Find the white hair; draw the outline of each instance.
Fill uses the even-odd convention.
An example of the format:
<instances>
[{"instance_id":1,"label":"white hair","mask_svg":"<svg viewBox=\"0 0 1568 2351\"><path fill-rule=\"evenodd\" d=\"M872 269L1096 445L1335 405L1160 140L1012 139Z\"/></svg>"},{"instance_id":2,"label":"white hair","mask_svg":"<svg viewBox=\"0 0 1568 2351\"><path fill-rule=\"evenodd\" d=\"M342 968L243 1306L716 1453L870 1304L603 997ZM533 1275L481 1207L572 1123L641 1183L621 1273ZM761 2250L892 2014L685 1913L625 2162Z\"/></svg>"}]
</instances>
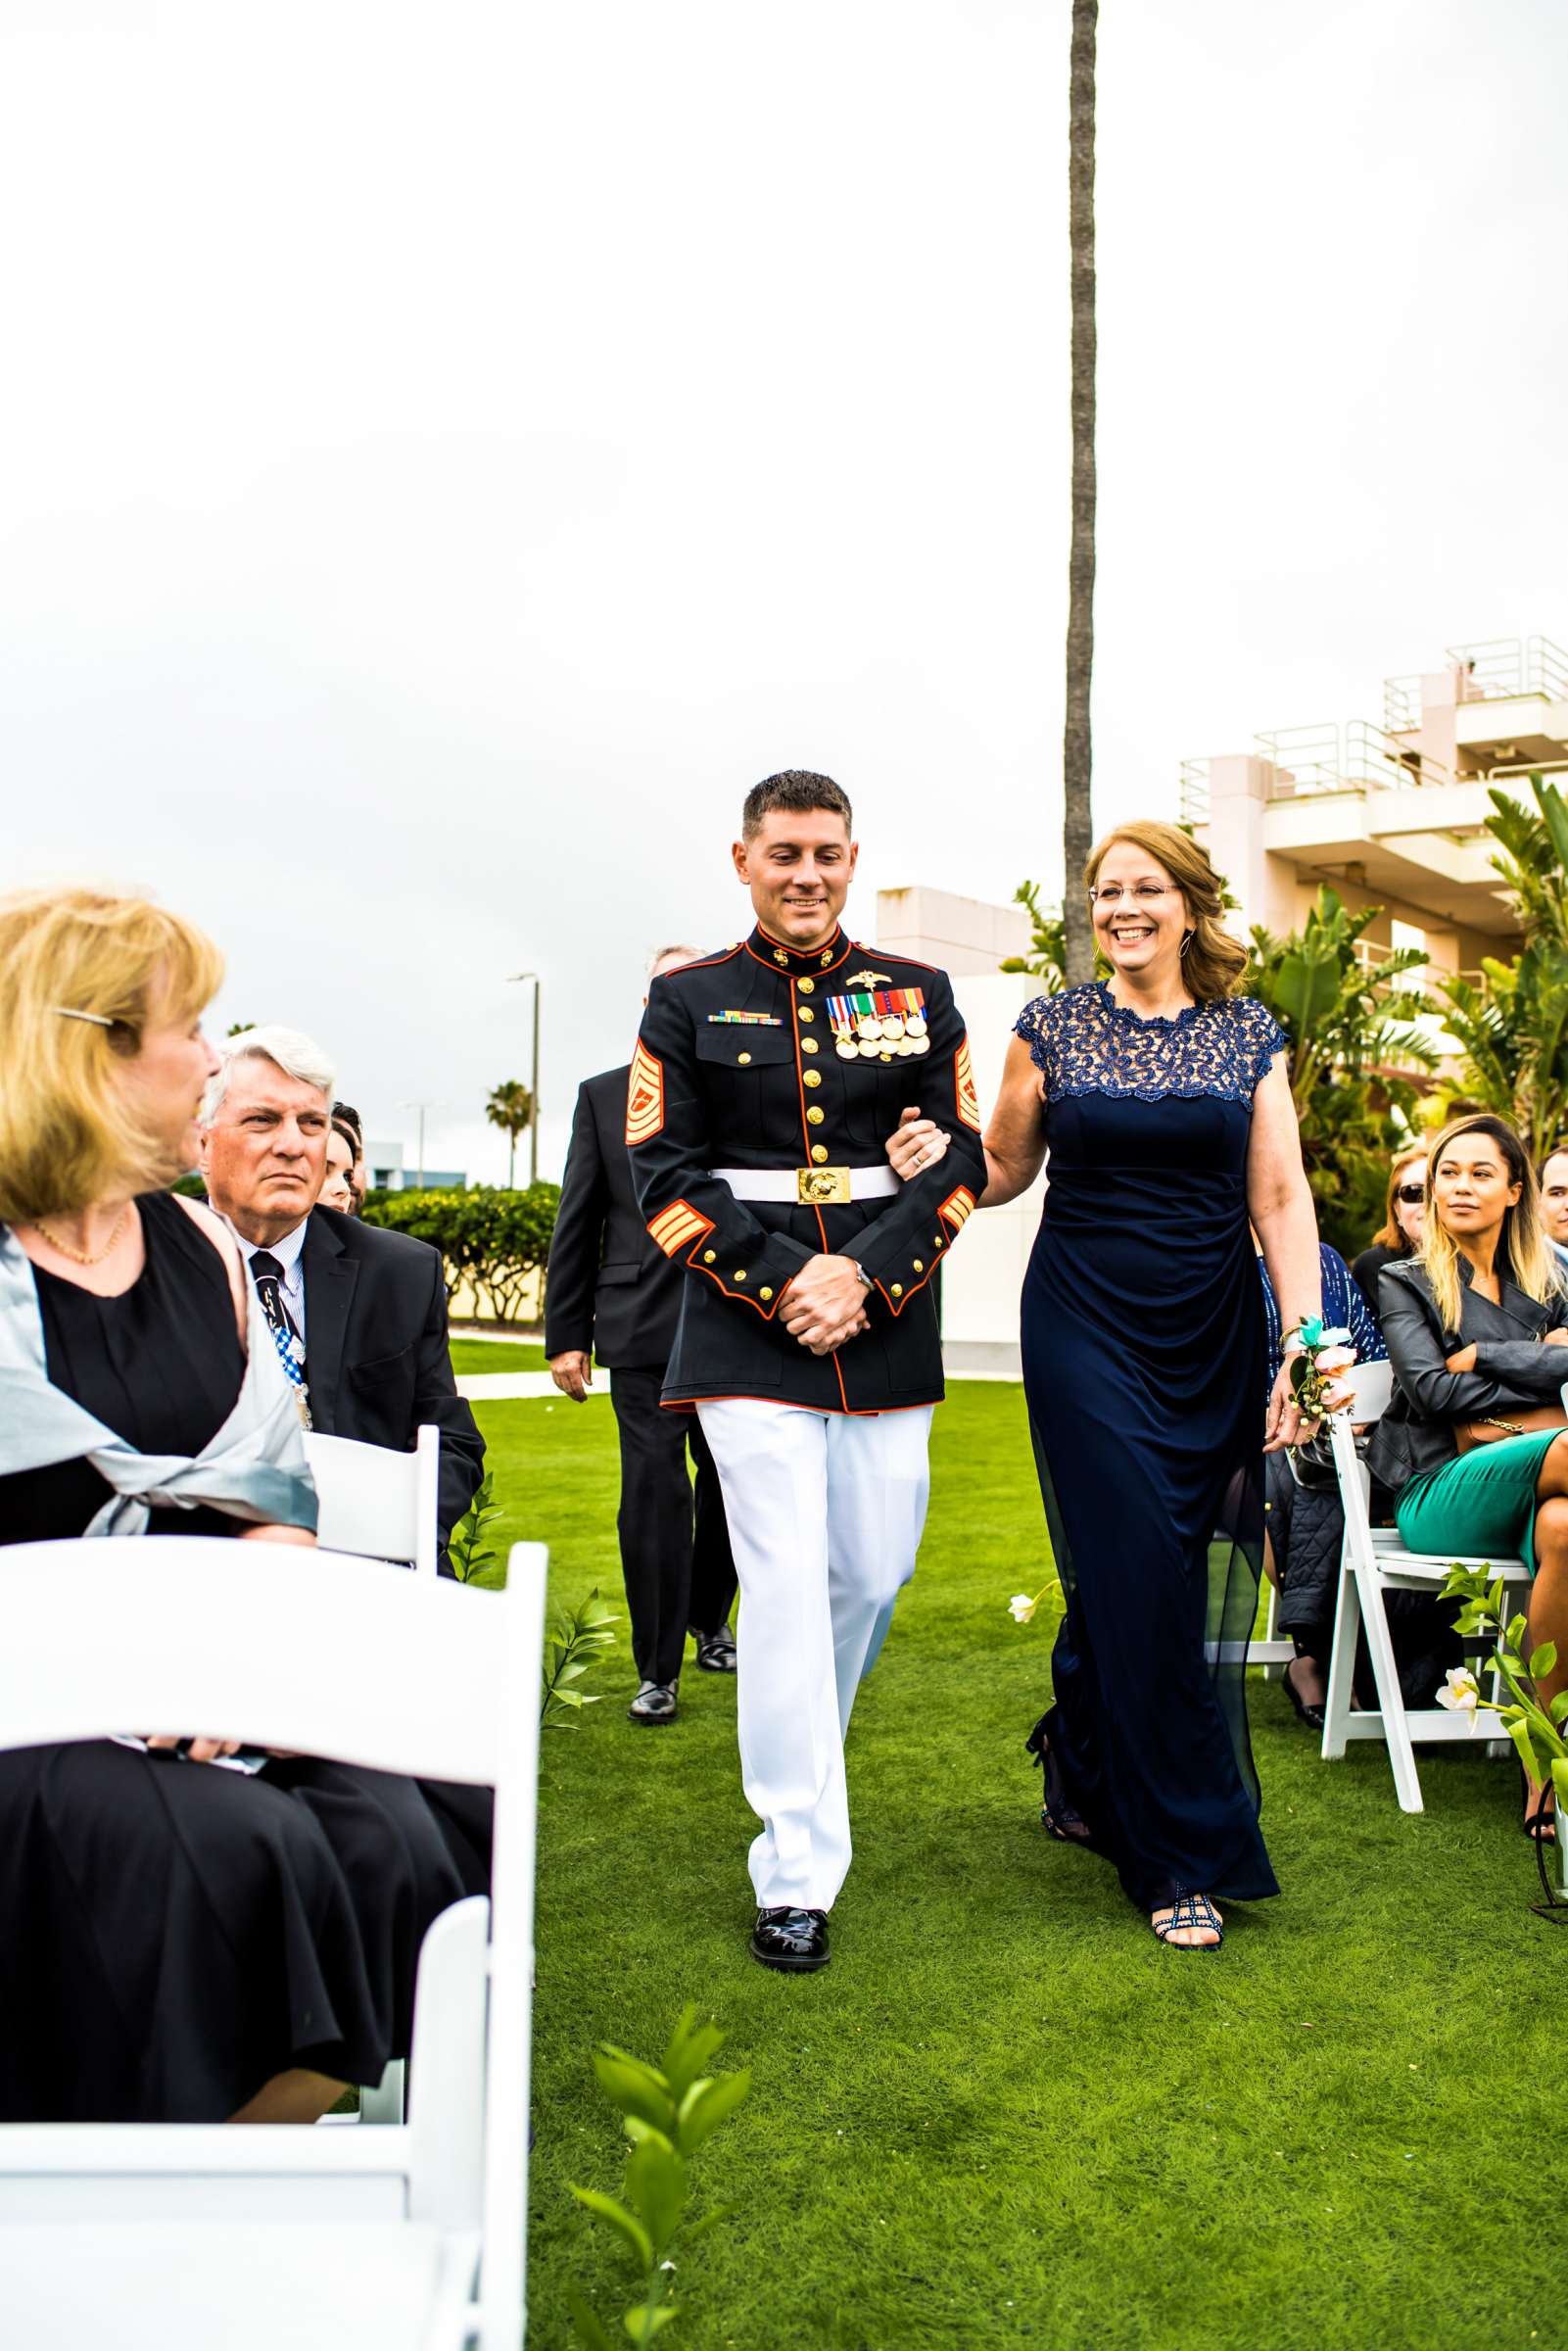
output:
<instances>
[{"instance_id":1,"label":"white hair","mask_svg":"<svg viewBox=\"0 0 1568 2351\"><path fill-rule=\"evenodd\" d=\"M649 958L645 976L650 980L659 973L661 966L668 962L679 967L701 959L703 950L687 944L671 944L658 947Z\"/></svg>"},{"instance_id":2,"label":"white hair","mask_svg":"<svg viewBox=\"0 0 1568 2351\"><path fill-rule=\"evenodd\" d=\"M208 1083L199 1113L200 1125L211 1128L227 1090L234 1064L246 1058L268 1059L287 1075L321 1091L330 1101L337 1072L320 1047L305 1033L281 1025L267 1024L243 1031L218 1044L219 1067Z\"/></svg>"}]
</instances>

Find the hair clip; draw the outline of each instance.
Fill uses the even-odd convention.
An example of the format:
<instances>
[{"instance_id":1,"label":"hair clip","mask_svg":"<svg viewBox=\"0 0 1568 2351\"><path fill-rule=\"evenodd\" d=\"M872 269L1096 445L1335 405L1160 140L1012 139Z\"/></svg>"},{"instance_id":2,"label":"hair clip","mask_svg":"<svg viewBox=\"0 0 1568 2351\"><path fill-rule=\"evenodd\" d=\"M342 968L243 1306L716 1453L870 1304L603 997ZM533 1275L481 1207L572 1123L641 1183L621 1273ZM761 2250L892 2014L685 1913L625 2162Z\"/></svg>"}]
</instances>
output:
<instances>
[{"instance_id":1,"label":"hair clip","mask_svg":"<svg viewBox=\"0 0 1568 2351\"><path fill-rule=\"evenodd\" d=\"M106 1029L112 1029L119 1024L111 1017L66 1007L51 1006L47 1009L59 1016L100 1026Z\"/></svg>"}]
</instances>

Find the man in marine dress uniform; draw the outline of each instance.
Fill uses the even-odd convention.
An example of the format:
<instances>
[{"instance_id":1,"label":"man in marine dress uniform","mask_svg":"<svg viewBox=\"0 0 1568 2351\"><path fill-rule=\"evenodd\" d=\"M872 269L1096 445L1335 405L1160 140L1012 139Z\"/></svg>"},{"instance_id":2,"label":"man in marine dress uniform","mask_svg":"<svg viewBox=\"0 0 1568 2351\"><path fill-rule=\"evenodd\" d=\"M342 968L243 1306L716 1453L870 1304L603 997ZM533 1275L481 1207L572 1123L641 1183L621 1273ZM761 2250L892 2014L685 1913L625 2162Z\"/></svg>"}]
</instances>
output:
<instances>
[{"instance_id":1,"label":"man in marine dress uniform","mask_svg":"<svg viewBox=\"0 0 1568 2351\"><path fill-rule=\"evenodd\" d=\"M749 1855L758 1912L750 1949L765 1965L806 1971L828 1963L827 1919L852 1853L842 1744L856 1689L883 1642L898 1590L912 1576L927 1507L929 1418L944 1390L932 1276L984 1187L984 1160L965 1032L945 973L852 942L837 925L857 858L849 800L831 778L789 770L750 791L733 859L758 920L746 940L653 982L631 1072L626 1132L641 1206L653 1240L687 1274L664 1404L694 1408L718 1467L740 1587L738 1722L743 1787L763 1825ZM948 1155L900 1185L886 1160L885 1139L915 1103L953 1129Z\"/></svg>"},{"instance_id":2,"label":"man in marine dress uniform","mask_svg":"<svg viewBox=\"0 0 1568 2351\"><path fill-rule=\"evenodd\" d=\"M735 1672L736 1652L729 1621L736 1584L716 1470L694 1415L662 1411L659 1398L675 1339L684 1274L650 1240L636 1197L625 1137L629 1067L585 1080L580 1086L548 1263L545 1331L546 1358L555 1386L575 1401L585 1401L594 1360L612 1372L611 1395L620 1437L621 1490L617 1526L639 1688L628 1709L632 1721L652 1727L676 1719L679 1677L689 1629L693 1636L697 1666L711 1672ZM652 958L650 978L694 959L696 948L669 947ZM689 1441L695 1477L686 1470Z\"/></svg>"}]
</instances>

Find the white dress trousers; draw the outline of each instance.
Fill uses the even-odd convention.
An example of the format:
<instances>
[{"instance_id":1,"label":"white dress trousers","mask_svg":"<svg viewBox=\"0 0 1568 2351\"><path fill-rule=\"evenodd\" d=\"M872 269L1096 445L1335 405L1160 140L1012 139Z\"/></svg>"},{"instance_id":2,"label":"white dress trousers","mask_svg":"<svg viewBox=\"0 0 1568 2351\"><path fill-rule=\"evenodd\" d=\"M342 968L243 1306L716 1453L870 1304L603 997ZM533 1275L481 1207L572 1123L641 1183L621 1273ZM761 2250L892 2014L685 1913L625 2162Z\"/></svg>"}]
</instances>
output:
<instances>
[{"instance_id":1,"label":"white dress trousers","mask_svg":"<svg viewBox=\"0 0 1568 2351\"><path fill-rule=\"evenodd\" d=\"M927 1505L930 1406L855 1417L747 1398L698 1402L697 1414L718 1469L739 1586L737 1714L743 1788L764 1826L750 1847L750 1872L758 1905L830 1909L849 1867L851 1847L843 1745L856 1689L880 1651L899 1590L912 1576Z\"/></svg>"}]
</instances>

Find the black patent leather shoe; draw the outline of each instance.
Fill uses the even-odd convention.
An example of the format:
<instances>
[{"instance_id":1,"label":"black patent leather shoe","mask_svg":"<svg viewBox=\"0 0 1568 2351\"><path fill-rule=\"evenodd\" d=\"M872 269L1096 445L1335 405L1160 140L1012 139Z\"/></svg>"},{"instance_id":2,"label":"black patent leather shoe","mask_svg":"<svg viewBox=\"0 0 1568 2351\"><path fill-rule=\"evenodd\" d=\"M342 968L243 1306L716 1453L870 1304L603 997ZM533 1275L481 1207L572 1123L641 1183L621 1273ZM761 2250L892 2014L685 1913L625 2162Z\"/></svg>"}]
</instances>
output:
<instances>
[{"instance_id":1,"label":"black patent leather shoe","mask_svg":"<svg viewBox=\"0 0 1568 2351\"><path fill-rule=\"evenodd\" d=\"M693 1631L696 1665L705 1671L734 1674L737 1663L736 1641L729 1623L725 1622L712 1632Z\"/></svg>"},{"instance_id":2,"label":"black patent leather shoe","mask_svg":"<svg viewBox=\"0 0 1568 2351\"><path fill-rule=\"evenodd\" d=\"M1281 1685L1295 1712L1306 1725L1315 1731L1323 1730L1326 1717L1324 1704L1305 1702L1296 1689L1291 1673L1291 1663L1287 1662L1281 1670Z\"/></svg>"},{"instance_id":3,"label":"black patent leather shoe","mask_svg":"<svg viewBox=\"0 0 1568 2351\"><path fill-rule=\"evenodd\" d=\"M646 1725L664 1724L675 1719L677 1714L677 1688L676 1684L662 1685L652 1682L643 1682L628 1709L630 1720Z\"/></svg>"},{"instance_id":4,"label":"black patent leather shoe","mask_svg":"<svg viewBox=\"0 0 1568 2351\"><path fill-rule=\"evenodd\" d=\"M786 1972L809 1972L823 1968L831 1962L826 1912L820 1909L784 1906L759 1909L749 1946L751 1955L765 1965Z\"/></svg>"}]
</instances>

